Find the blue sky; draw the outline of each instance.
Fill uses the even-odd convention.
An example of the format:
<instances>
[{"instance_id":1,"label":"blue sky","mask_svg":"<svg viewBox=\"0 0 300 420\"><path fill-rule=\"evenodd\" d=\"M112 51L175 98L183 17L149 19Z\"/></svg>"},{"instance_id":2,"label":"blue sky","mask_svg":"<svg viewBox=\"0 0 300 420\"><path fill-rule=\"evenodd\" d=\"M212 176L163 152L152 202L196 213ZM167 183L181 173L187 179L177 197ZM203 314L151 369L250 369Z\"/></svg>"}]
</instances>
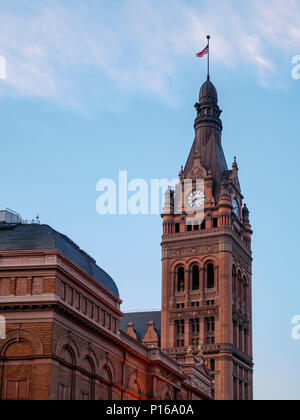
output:
<instances>
[{"instance_id":1,"label":"blue sky","mask_svg":"<svg viewBox=\"0 0 300 420\"><path fill-rule=\"evenodd\" d=\"M66 234L97 259L98 264L111 274L119 286L124 310L159 309L161 276L160 251L161 221L159 216L99 216L96 212L96 182L103 177L117 179L119 170L127 170L129 178L175 178L185 161L193 141L194 104L200 87L205 78L205 60L197 60L194 54L205 46L207 33L211 34L212 79L218 90L224 126L223 145L229 166L238 157L241 183L255 233L253 241L254 261L254 307L255 395L258 399L300 399L300 342L291 339L292 317L300 313L298 221L297 213L300 203L298 191L299 173L299 107L300 81L292 78L292 57L300 54L299 4L298 0L234 1L165 0L159 3L153 0L39 0L0 0L0 54L7 59L7 80L0 80L1 161L0 208L10 207L29 219L39 214L43 222Z\"/></svg>"}]
</instances>

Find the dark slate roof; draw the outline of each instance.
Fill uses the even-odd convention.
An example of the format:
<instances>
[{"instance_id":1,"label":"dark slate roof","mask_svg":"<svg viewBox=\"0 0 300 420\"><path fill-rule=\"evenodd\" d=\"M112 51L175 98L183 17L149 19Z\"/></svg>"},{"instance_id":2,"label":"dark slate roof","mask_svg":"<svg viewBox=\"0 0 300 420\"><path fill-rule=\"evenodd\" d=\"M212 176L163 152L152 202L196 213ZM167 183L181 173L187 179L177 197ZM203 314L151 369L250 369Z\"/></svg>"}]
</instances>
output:
<instances>
[{"instance_id":1,"label":"dark slate roof","mask_svg":"<svg viewBox=\"0 0 300 420\"><path fill-rule=\"evenodd\" d=\"M208 77L206 82L202 85L201 90L200 88L199 101L200 103L204 101L211 100L212 100L217 103L218 101L218 96L217 91L215 87Z\"/></svg>"},{"instance_id":2,"label":"dark slate roof","mask_svg":"<svg viewBox=\"0 0 300 420\"><path fill-rule=\"evenodd\" d=\"M119 297L119 291L113 279L103 270L97 265L95 260L82 250L71 240L66 236L56 231L47 225L43 225L33 224L29 225L25 224L0 224L0 251L27 250L50 250L54 249L59 251L92 276L116 296Z\"/></svg>"},{"instance_id":3,"label":"dark slate roof","mask_svg":"<svg viewBox=\"0 0 300 420\"><path fill-rule=\"evenodd\" d=\"M186 174L193 167L194 159L194 154L196 149L200 151L201 159L202 163L206 169L211 171L213 177L215 182L219 185L221 183L223 175L228 169L224 152L222 146L221 141L218 137L214 131L213 127L203 127L199 132L198 136L195 138L185 169Z\"/></svg>"},{"instance_id":4,"label":"dark slate roof","mask_svg":"<svg viewBox=\"0 0 300 420\"><path fill-rule=\"evenodd\" d=\"M195 150L199 151L201 158L201 162L208 172L210 171L214 181L214 195L217 200L224 172L228 171L228 167L222 146L221 136L222 128L222 124L218 115L213 115L205 114L200 116L198 115L195 122L196 135L184 170L184 175L187 176L192 168L194 163ZM217 104L218 98L217 90L209 78L201 88L199 101L201 106L211 105L216 112L217 108L221 112Z\"/></svg>"},{"instance_id":5,"label":"dark slate roof","mask_svg":"<svg viewBox=\"0 0 300 420\"><path fill-rule=\"evenodd\" d=\"M156 311L154 312L149 312L129 313L125 314L121 319L121 328L125 333L127 330L127 325L129 321L133 322L135 331L138 337L138 341L142 342L142 340L147 330L147 325L149 321L154 321L154 327L158 334L159 338L161 337L161 311Z\"/></svg>"}]
</instances>

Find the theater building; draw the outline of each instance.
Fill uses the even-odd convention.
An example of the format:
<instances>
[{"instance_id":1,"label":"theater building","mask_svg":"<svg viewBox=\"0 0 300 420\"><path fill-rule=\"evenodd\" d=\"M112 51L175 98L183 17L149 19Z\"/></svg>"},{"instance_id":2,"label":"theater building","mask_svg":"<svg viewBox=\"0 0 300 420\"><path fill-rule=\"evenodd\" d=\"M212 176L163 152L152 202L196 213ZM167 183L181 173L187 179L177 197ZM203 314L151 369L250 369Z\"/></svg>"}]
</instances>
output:
<instances>
[{"instance_id":1,"label":"theater building","mask_svg":"<svg viewBox=\"0 0 300 420\"><path fill-rule=\"evenodd\" d=\"M162 352L157 341L153 340L151 334L141 343L120 330L121 311L119 293L115 283L93 260L68 238L46 225L14 223L1 223L0 228L0 313L6 320L5 334L0 337L0 399L5 400L162 400L211 400L211 377L201 355L185 354L178 363Z\"/></svg>"}]
</instances>

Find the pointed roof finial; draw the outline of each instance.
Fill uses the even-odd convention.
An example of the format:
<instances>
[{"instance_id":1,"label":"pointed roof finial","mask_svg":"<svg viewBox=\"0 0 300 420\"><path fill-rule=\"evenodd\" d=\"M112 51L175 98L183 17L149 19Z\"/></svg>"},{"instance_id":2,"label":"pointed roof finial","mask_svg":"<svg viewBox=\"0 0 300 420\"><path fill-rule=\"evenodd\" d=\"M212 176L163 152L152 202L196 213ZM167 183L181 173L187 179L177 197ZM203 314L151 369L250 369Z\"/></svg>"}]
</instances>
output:
<instances>
[{"instance_id":1,"label":"pointed roof finial","mask_svg":"<svg viewBox=\"0 0 300 420\"><path fill-rule=\"evenodd\" d=\"M179 179L182 181L184 177L184 168L185 167L181 166L181 171L179 173Z\"/></svg>"},{"instance_id":2,"label":"pointed roof finial","mask_svg":"<svg viewBox=\"0 0 300 420\"><path fill-rule=\"evenodd\" d=\"M237 158L235 155L234 160L232 167L233 169L238 170Z\"/></svg>"}]
</instances>

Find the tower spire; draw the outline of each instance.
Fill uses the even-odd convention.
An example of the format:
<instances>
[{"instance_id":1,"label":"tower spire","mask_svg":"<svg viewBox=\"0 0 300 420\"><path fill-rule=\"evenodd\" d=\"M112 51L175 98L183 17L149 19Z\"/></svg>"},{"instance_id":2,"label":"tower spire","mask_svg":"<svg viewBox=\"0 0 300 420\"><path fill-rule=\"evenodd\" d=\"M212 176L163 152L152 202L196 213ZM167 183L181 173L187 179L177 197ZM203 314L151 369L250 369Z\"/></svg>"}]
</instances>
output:
<instances>
[{"instance_id":1,"label":"tower spire","mask_svg":"<svg viewBox=\"0 0 300 420\"><path fill-rule=\"evenodd\" d=\"M222 146L221 136L223 127L222 122L220 117L222 112L218 104L218 96L217 91L210 79L210 63L208 55L207 68L207 79L200 89L199 100L195 105L197 113L194 126L195 130L195 139L185 166L184 175L187 179L193 167L194 161L194 152L198 149L202 159L202 166L208 171L210 171L214 182L214 196L217 202L218 200L224 172L228 171L228 167ZM206 54L209 54L209 43L205 49ZM208 42L210 38L208 34L207 38ZM203 52L198 54L204 54Z\"/></svg>"}]
</instances>

